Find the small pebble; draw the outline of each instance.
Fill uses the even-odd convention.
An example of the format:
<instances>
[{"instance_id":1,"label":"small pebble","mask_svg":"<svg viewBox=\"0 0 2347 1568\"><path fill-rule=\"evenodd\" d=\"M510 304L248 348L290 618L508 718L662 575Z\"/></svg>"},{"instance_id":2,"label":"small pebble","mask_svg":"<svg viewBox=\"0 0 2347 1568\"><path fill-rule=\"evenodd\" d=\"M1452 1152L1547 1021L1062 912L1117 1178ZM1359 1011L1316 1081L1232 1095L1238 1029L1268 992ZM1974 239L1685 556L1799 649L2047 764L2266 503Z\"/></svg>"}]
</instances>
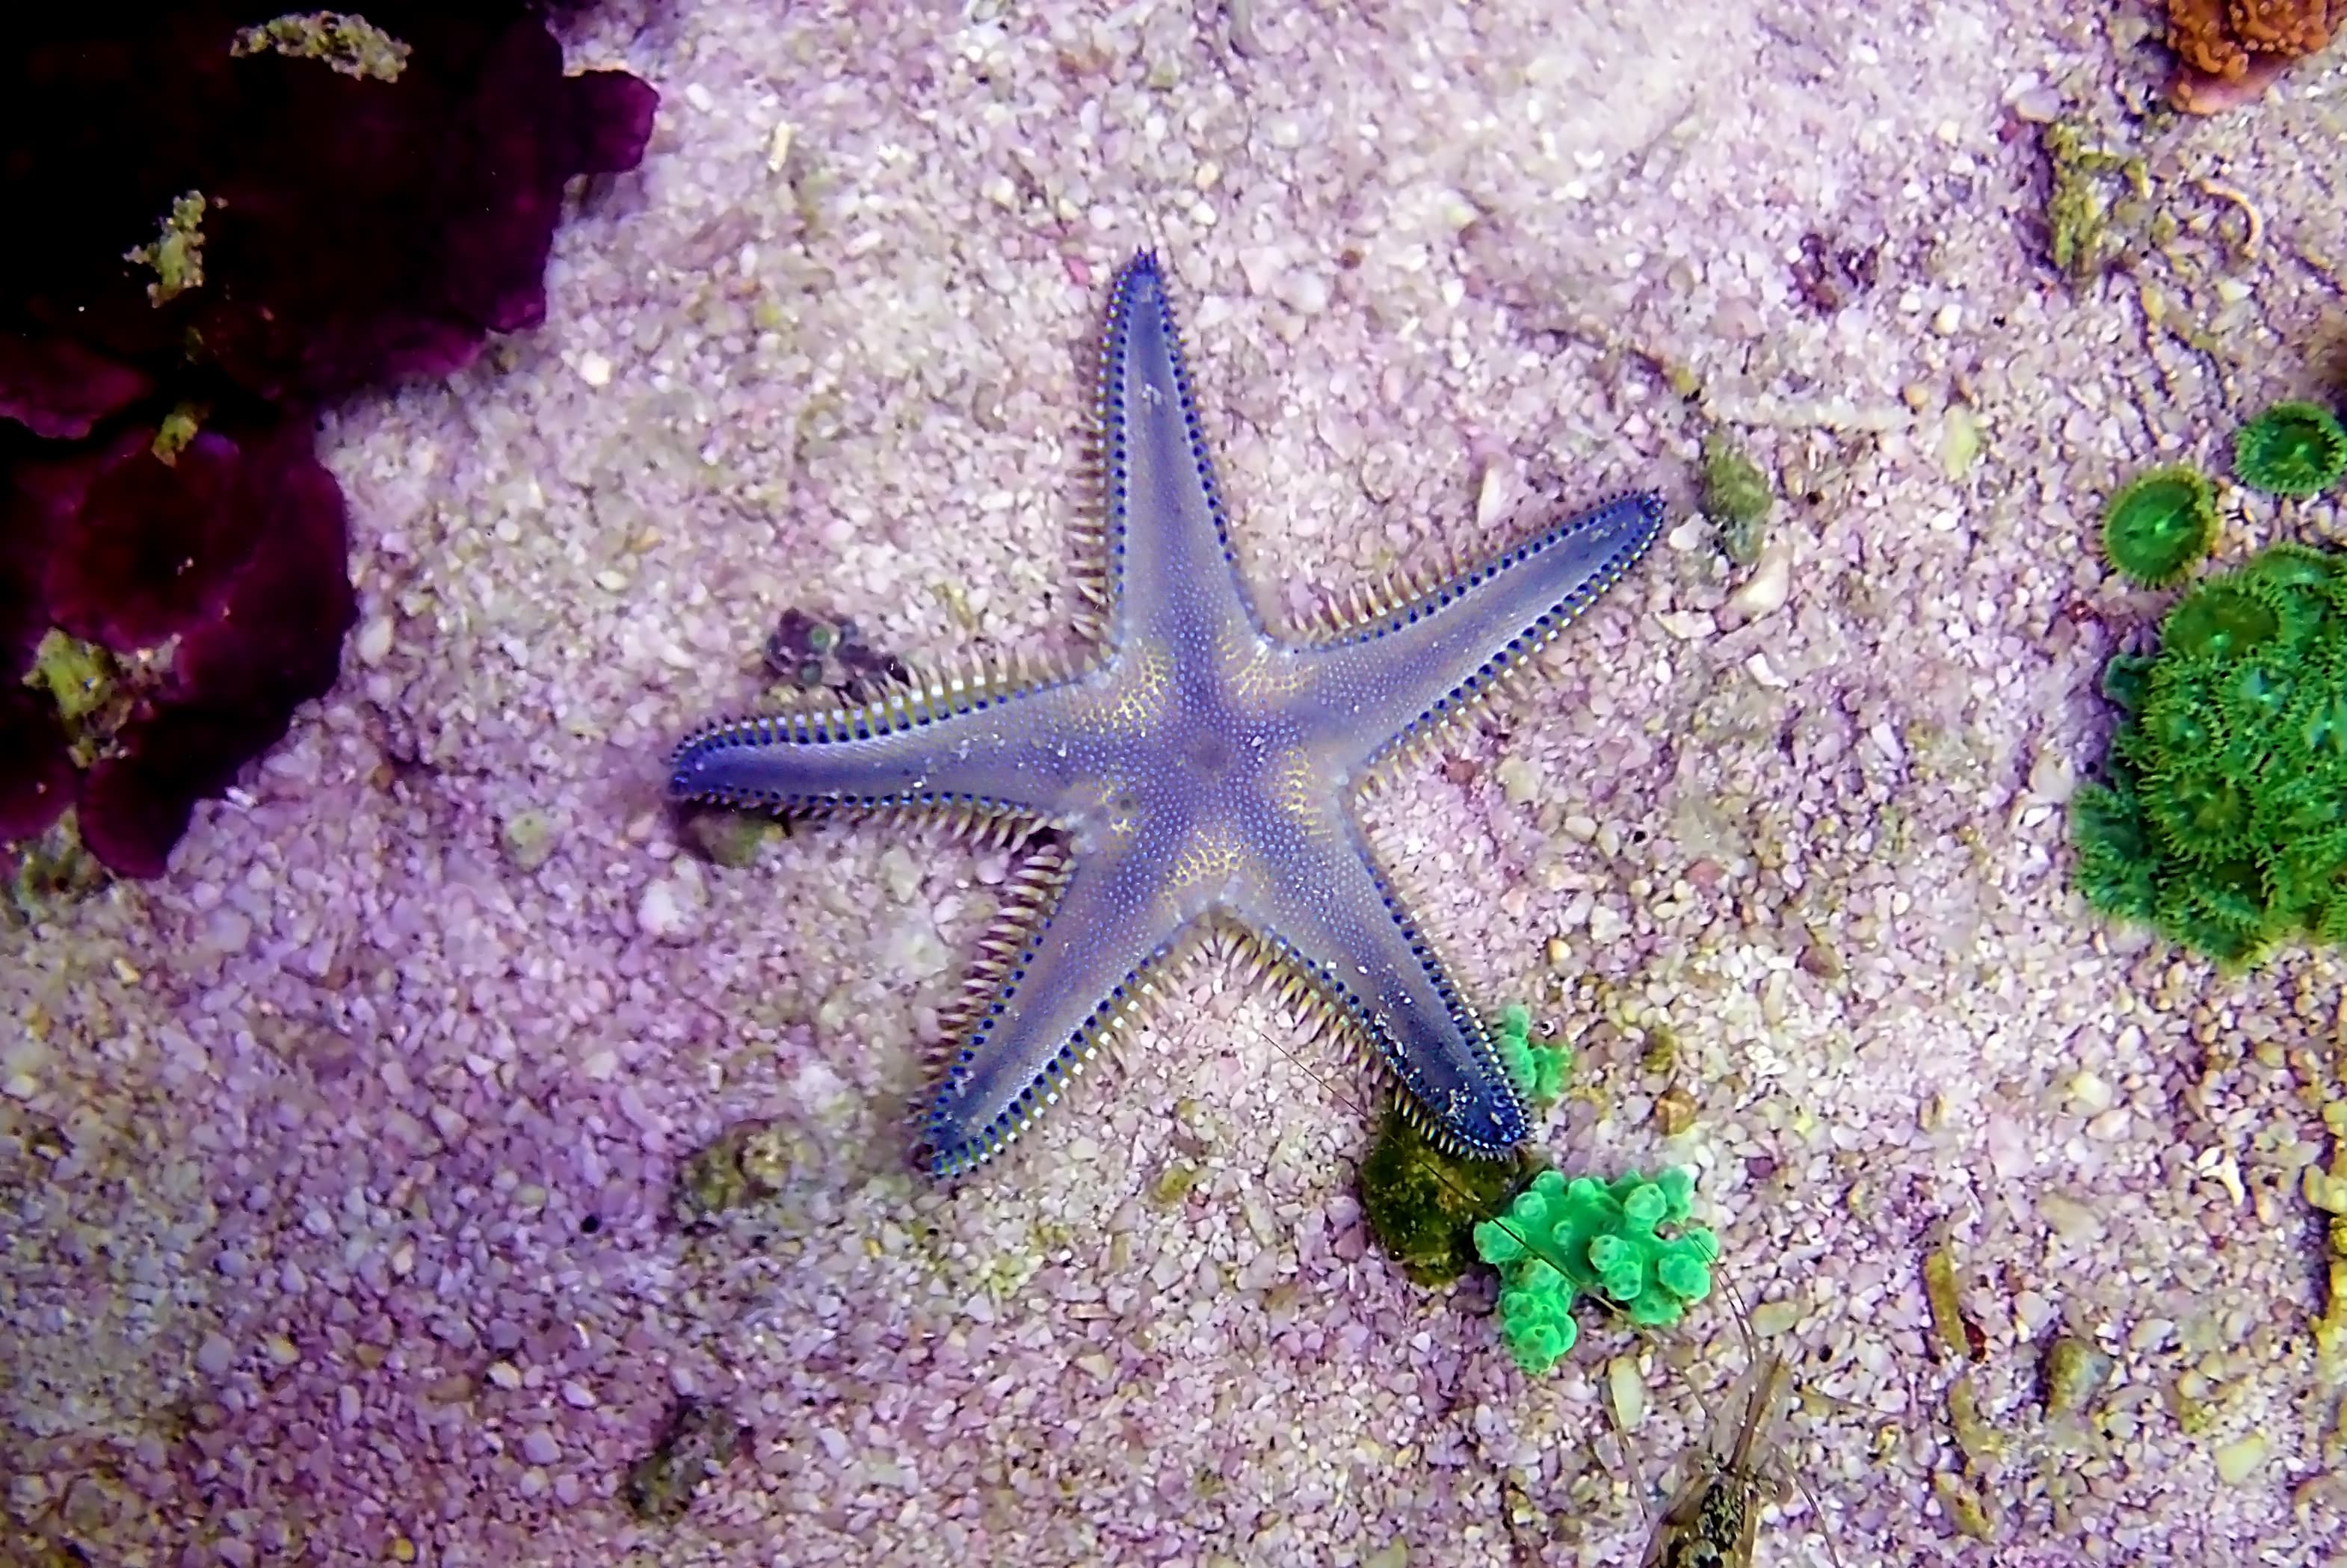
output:
<instances>
[{"instance_id":1,"label":"small pebble","mask_svg":"<svg viewBox=\"0 0 2347 1568\"><path fill-rule=\"evenodd\" d=\"M2114 1091L2107 1081L2090 1070L2083 1070L2073 1076L2068 1087L2071 1099L2081 1112L2092 1116L2110 1109L2114 1102Z\"/></svg>"},{"instance_id":2,"label":"small pebble","mask_svg":"<svg viewBox=\"0 0 2347 1568\"><path fill-rule=\"evenodd\" d=\"M2047 1351L2045 1372L2047 1413L2064 1419L2082 1414L2100 1392L2114 1369L2113 1358L2089 1341L2066 1333L2055 1340Z\"/></svg>"},{"instance_id":3,"label":"small pebble","mask_svg":"<svg viewBox=\"0 0 2347 1568\"><path fill-rule=\"evenodd\" d=\"M2270 1440L2261 1433L2252 1433L2239 1440L2219 1446L2213 1456L2218 1475L2226 1484L2238 1486L2246 1481L2262 1467L2269 1455Z\"/></svg>"},{"instance_id":4,"label":"small pebble","mask_svg":"<svg viewBox=\"0 0 2347 1568\"><path fill-rule=\"evenodd\" d=\"M534 1465L543 1466L551 1464L560 1456L560 1447L550 1432L541 1428L533 1430L525 1436L521 1444L521 1450L525 1459Z\"/></svg>"},{"instance_id":5,"label":"small pebble","mask_svg":"<svg viewBox=\"0 0 2347 1568\"><path fill-rule=\"evenodd\" d=\"M371 618L362 626L354 644L354 651L362 662L370 666L378 665L387 655L393 644L394 624L389 615L379 615Z\"/></svg>"},{"instance_id":6,"label":"small pebble","mask_svg":"<svg viewBox=\"0 0 2347 1568\"><path fill-rule=\"evenodd\" d=\"M1648 1390L1635 1358L1627 1355L1614 1357L1607 1364L1607 1388L1610 1404L1620 1430L1625 1432L1635 1430L1642 1422L1648 1407Z\"/></svg>"},{"instance_id":7,"label":"small pebble","mask_svg":"<svg viewBox=\"0 0 2347 1568\"><path fill-rule=\"evenodd\" d=\"M1789 599L1791 550L1782 540L1773 540L1764 548L1749 578L1731 595L1723 608L1731 625L1747 624L1779 610Z\"/></svg>"},{"instance_id":8,"label":"small pebble","mask_svg":"<svg viewBox=\"0 0 2347 1568\"><path fill-rule=\"evenodd\" d=\"M663 942L679 943L690 941L698 929L706 895L696 879L688 879L682 874L658 879L648 885L636 908L636 922L640 932Z\"/></svg>"},{"instance_id":9,"label":"small pebble","mask_svg":"<svg viewBox=\"0 0 2347 1568\"><path fill-rule=\"evenodd\" d=\"M2021 92L2011 100L2010 107L2015 118L2026 123L2036 124L2049 124L2060 118L2063 111L2063 103L2059 92L2051 86L2041 85Z\"/></svg>"}]
</instances>

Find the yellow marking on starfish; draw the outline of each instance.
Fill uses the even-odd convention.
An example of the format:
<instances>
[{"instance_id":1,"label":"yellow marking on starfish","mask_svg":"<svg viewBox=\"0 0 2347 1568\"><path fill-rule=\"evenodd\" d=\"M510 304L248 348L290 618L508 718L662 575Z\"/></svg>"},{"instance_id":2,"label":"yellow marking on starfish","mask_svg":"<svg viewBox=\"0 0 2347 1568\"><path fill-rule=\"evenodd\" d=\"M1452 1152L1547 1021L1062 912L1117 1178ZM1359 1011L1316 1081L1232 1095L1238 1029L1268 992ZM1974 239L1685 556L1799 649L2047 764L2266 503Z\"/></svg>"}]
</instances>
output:
<instances>
[{"instance_id":1,"label":"yellow marking on starfish","mask_svg":"<svg viewBox=\"0 0 2347 1568\"><path fill-rule=\"evenodd\" d=\"M1225 826L1204 826L1193 835L1171 864L1161 896L1174 912L1185 914L1213 901L1234 878L1255 872L1257 864L1244 838Z\"/></svg>"},{"instance_id":2,"label":"yellow marking on starfish","mask_svg":"<svg viewBox=\"0 0 2347 1568\"><path fill-rule=\"evenodd\" d=\"M1171 706L1175 664L1172 651L1160 642L1136 640L1122 651L1121 678L1093 694L1080 720L1085 725L1103 734L1144 737L1161 728Z\"/></svg>"},{"instance_id":3,"label":"yellow marking on starfish","mask_svg":"<svg viewBox=\"0 0 2347 1568\"><path fill-rule=\"evenodd\" d=\"M1215 651L1225 690L1233 700L1261 702L1270 699L1293 696L1304 690L1303 673L1298 661L1286 651L1252 634L1231 633L1222 638Z\"/></svg>"},{"instance_id":4,"label":"yellow marking on starfish","mask_svg":"<svg viewBox=\"0 0 2347 1568\"><path fill-rule=\"evenodd\" d=\"M1265 792L1267 800L1279 813L1315 839L1327 838L1331 823L1322 785L1311 756L1303 748L1289 748L1283 751L1266 776Z\"/></svg>"}]
</instances>

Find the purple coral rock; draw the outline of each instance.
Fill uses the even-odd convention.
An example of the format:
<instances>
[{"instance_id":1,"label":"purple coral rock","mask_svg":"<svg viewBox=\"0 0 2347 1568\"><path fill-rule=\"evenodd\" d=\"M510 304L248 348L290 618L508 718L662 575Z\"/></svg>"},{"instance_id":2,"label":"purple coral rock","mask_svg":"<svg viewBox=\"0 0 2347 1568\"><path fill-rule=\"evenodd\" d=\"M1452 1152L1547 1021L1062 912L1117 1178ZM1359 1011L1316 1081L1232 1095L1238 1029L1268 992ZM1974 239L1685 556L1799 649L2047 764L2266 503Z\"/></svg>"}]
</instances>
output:
<instances>
[{"instance_id":1,"label":"purple coral rock","mask_svg":"<svg viewBox=\"0 0 2347 1568\"><path fill-rule=\"evenodd\" d=\"M79 824L85 844L110 870L134 876L159 876L198 800L222 792L246 761L282 737L296 705L325 693L338 674L341 643L357 612L345 569L345 518L340 488L309 452L306 424L294 424L237 445L231 487L243 497L259 546L222 586L213 612L184 630L166 684L117 736L117 750L93 765L81 785Z\"/></svg>"},{"instance_id":2,"label":"purple coral rock","mask_svg":"<svg viewBox=\"0 0 2347 1568\"><path fill-rule=\"evenodd\" d=\"M15 419L38 436L60 441L86 436L99 421L132 405L153 391L152 378L59 335L0 332L0 419Z\"/></svg>"},{"instance_id":3,"label":"purple coral rock","mask_svg":"<svg viewBox=\"0 0 2347 1568\"><path fill-rule=\"evenodd\" d=\"M33 692L19 685L0 685L0 733L9 743L0 749L0 844L33 838L46 830L73 797L75 776L65 733L54 710Z\"/></svg>"},{"instance_id":4,"label":"purple coral rock","mask_svg":"<svg viewBox=\"0 0 2347 1568\"><path fill-rule=\"evenodd\" d=\"M261 397L325 397L404 374L446 374L470 361L487 333L536 326L544 314L542 272L568 177L632 167L646 145L657 94L624 72L564 77L559 47L533 7L391 5L367 15L411 47L393 81L340 73L314 60L229 51L251 8L198 1L141 32L80 37L68 23L47 22L0 67L0 204L44 215L45 242L0 255L0 327L14 299L36 327L76 334L112 363L169 372L191 354ZM154 239L175 200L200 192L202 282L156 298L156 272L123 260L126 249ZM56 424L69 402L44 410Z\"/></svg>"},{"instance_id":5,"label":"purple coral rock","mask_svg":"<svg viewBox=\"0 0 2347 1568\"><path fill-rule=\"evenodd\" d=\"M18 482L22 474L0 464L0 686L11 686L26 667L49 623L44 589L52 526L50 509L42 497ZM14 730L0 725L0 738L13 737Z\"/></svg>"},{"instance_id":6,"label":"purple coral rock","mask_svg":"<svg viewBox=\"0 0 2347 1568\"><path fill-rule=\"evenodd\" d=\"M201 432L168 465L152 451L155 430L138 426L126 432L94 460L84 458L66 466L84 481L70 519L56 534L46 576L46 597L51 621L72 635L125 653L156 646L217 611L231 578L254 549L264 521L265 487L276 477L274 472L251 472L237 443L215 432Z\"/></svg>"}]
</instances>

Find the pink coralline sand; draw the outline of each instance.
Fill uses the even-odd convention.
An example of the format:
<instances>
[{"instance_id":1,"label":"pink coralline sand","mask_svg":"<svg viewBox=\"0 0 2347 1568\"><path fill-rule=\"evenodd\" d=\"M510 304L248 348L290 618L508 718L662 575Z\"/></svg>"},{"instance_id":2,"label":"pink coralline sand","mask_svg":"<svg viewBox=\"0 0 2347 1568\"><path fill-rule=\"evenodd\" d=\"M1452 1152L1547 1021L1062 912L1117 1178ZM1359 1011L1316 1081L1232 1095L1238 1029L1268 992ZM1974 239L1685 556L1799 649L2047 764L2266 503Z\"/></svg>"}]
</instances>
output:
<instances>
[{"instance_id":1,"label":"pink coralline sand","mask_svg":"<svg viewBox=\"0 0 2347 1568\"><path fill-rule=\"evenodd\" d=\"M1686 480L1715 421L1780 480L1784 592L1756 592L1692 516L1561 641L1540 682L1400 768L1363 815L1398 888L1481 1004L1523 999L1582 1059L1545 1148L1573 1172L1692 1165L1723 1270L1802 1380L1756 1560L1773 1565L2328 1563L2347 1542L2311 1320L2322 1307L2306 1171L2329 1162L2338 959L2307 953L2235 979L2095 920L2068 888L2064 804L2108 740L2096 675L2161 608L2098 570L2092 538L2114 477L2158 460L2221 464L2226 408L2310 393L2272 343L2218 363L2143 333L2137 289L2065 290L2030 247L2039 173L2000 107L2050 82L2116 97L2145 66L2045 6L1821 5L1252 6L1241 43L1208 6L1035 3L994 9L689 4L585 14L564 33L569 60L657 82L664 110L642 166L554 236L543 323L456 376L329 410L316 448L344 497L353 628L337 672L291 627L284 657L323 684L266 756L196 807L164 877L34 907L0 955L0 1540L46 1559L165 1568L404 1563L442 1567L1220 1563L1439 1568L1629 1563L1747 1354L1725 1310L1658 1344L1597 1317L1557 1375L1523 1378L1497 1338L1488 1281L1430 1296L1368 1248L1352 1184L1378 1113L1374 1080L1235 963L1199 954L1163 970L1149 1020L1000 1162L948 1187L912 1173L908 1133L967 957L1016 878L1017 856L906 825L800 826L712 865L661 805L664 753L681 731L760 701L759 649L790 607L850 620L874 650L921 662L1070 653L1067 557L1083 507L1084 350L1114 267L1144 242L1167 258L1239 561L1265 604L1297 613L1404 570L1491 548L1615 488ZM2347 254L2327 128L2200 123L2188 145L2310 253ZM621 1493L685 1399L739 1419L744 1438L670 1524L639 1521ZM742 1123L767 1129L758 1203L689 1226L671 1208L692 1154ZM2084 1432L2044 1410L2045 1356L2068 1332L2115 1363ZM2257 323L2319 321L2326 283L2287 265L2256 274ZM1939 1343L1921 1265L1945 1245L1980 1358ZM2236 548L2340 526L2332 504L2248 502ZM1993 1542L1955 1531L1937 1477L1962 1477L1998 1508ZM1874 251L1827 309L1799 282L1804 257ZM1947 1421L1960 1375L1999 1446L1967 1466ZM1666 1138L1653 1108L1676 1088L1697 1114Z\"/></svg>"}]
</instances>

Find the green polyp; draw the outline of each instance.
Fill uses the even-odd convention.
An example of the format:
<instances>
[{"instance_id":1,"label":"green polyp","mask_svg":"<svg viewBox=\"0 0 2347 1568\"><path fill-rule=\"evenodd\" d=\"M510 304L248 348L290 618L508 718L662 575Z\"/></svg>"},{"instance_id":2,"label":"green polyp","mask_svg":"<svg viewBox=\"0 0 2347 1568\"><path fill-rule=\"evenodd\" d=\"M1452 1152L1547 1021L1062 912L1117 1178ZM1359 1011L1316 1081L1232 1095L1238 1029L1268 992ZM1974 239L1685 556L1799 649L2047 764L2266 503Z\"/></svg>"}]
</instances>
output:
<instances>
[{"instance_id":1,"label":"green polyp","mask_svg":"<svg viewBox=\"0 0 2347 1568\"><path fill-rule=\"evenodd\" d=\"M2250 588L2219 579L2204 583L2171 610L2162 629L2163 648L2188 660L2202 656L2221 660L2237 659L2277 638L2281 629L2279 612Z\"/></svg>"},{"instance_id":2,"label":"green polyp","mask_svg":"<svg viewBox=\"0 0 2347 1568\"><path fill-rule=\"evenodd\" d=\"M1701 463L1701 508L1718 528L1721 549L1738 565L1749 566L1757 562L1766 539L1768 519L1777 499L1766 473L1747 455L1721 431L1714 430L1704 436Z\"/></svg>"},{"instance_id":3,"label":"green polyp","mask_svg":"<svg viewBox=\"0 0 2347 1568\"><path fill-rule=\"evenodd\" d=\"M2141 715L2142 730L2166 759L2212 753L2223 743L2226 733L2219 708L2197 690L2165 687L2154 691Z\"/></svg>"},{"instance_id":4,"label":"green polyp","mask_svg":"<svg viewBox=\"0 0 2347 1568\"><path fill-rule=\"evenodd\" d=\"M2261 661L2251 661L2231 673L2225 682L2220 705L2231 724L2244 730L2260 729L2283 716L2295 692L2295 683L2286 668Z\"/></svg>"},{"instance_id":5,"label":"green polyp","mask_svg":"<svg viewBox=\"0 0 2347 1568\"><path fill-rule=\"evenodd\" d=\"M1503 1009L1493 1030L1494 1042L1512 1087L1536 1111L1543 1110L1556 1102L1574 1059L1570 1046L1531 1043L1531 1014L1522 1004L1512 1004Z\"/></svg>"},{"instance_id":6,"label":"green polyp","mask_svg":"<svg viewBox=\"0 0 2347 1568\"><path fill-rule=\"evenodd\" d=\"M200 191L190 190L176 199L162 220L157 240L126 252L123 259L153 269L157 280L146 286L150 303L162 306L188 290L201 286L204 281L202 220L208 209L207 200Z\"/></svg>"},{"instance_id":7,"label":"green polyp","mask_svg":"<svg viewBox=\"0 0 2347 1568\"><path fill-rule=\"evenodd\" d=\"M2321 551L2287 542L2274 545L2260 553L2241 573L2245 579L2280 589L2309 588L2320 589L2339 580L2332 559Z\"/></svg>"},{"instance_id":8,"label":"green polyp","mask_svg":"<svg viewBox=\"0 0 2347 1568\"><path fill-rule=\"evenodd\" d=\"M107 650L53 629L45 635L36 651L33 667L25 682L47 691L70 731L77 731L82 723L112 702L119 673L118 662Z\"/></svg>"},{"instance_id":9,"label":"green polyp","mask_svg":"<svg viewBox=\"0 0 2347 1568\"><path fill-rule=\"evenodd\" d=\"M2300 751L2310 759L2326 762L2347 762L2347 692L2334 684L2309 694L2296 717L2292 736Z\"/></svg>"},{"instance_id":10,"label":"green polyp","mask_svg":"<svg viewBox=\"0 0 2347 1568\"><path fill-rule=\"evenodd\" d=\"M2111 565L2130 579L2146 587L2159 588L2174 584L2213 547L2219 528L2214 487L2203 474L2185 466L2152 470L2133 480L2113 497L2105 513L2103 549Z\"/></svg>"},{"instance_id":11,"label":"green polyp","mask_svg":"<svg viewBox=\"0 0 2347 1568\"><path fill-rule=\"evenodd\" d=\"M2170 849L2195 861L2214 862L2237 854L2251 831L2256 803L2249 786L2219 767L2181 767L2153 780L2146 801Z\"/></svg>"},{"instance_id":12,"label":"green polyp","mask_svg":"<svg viewBox=\"0 0 2347 1568\"><path fill-rule=\"evenodd\" d=\"M2104 697L2130 715L2142 712L2149 689L2149 675L2155 661L2147 655L2115 655L2106 665L2100 682L2100 689Z\"/></svg>"},{"instance_id":13,"label":"green polyp","mask_svg":"<svg viewBox=\"0 0 2347 1568\"><path fill-rule=\"evenodd\" d=\"M2316 929L2318 939L2329 945L2347 944L2347 894L2334 896L2324 907Z\"/></svg>"},{"instance_id":14,"label":"green polyp","mask_svg":"<svg viewBox=\"0 0 2347 1568\"><path fill-rule=\"evenodd\" d=\"M2245 485L2268 493L2289 497L2312 497L2332 485L2347 468L2347 432L2329 409L2311 402L2287 402L2274 405L2239 428L2234 438L2235 471Z\"/></svg>"},{"instance_id":15,"label":"green polyp","mask_svg":"<svg viewBox=\"0 0 2347 1568\"><path fill-rule=\"evenodd\" d=\"M2296 839L2310 835L2327 835L2347 825L2347 793L2338 779L2302 777L2286 783L2267 794L2260 823L2273 837Z\"/></svg>"}]
</instances>

